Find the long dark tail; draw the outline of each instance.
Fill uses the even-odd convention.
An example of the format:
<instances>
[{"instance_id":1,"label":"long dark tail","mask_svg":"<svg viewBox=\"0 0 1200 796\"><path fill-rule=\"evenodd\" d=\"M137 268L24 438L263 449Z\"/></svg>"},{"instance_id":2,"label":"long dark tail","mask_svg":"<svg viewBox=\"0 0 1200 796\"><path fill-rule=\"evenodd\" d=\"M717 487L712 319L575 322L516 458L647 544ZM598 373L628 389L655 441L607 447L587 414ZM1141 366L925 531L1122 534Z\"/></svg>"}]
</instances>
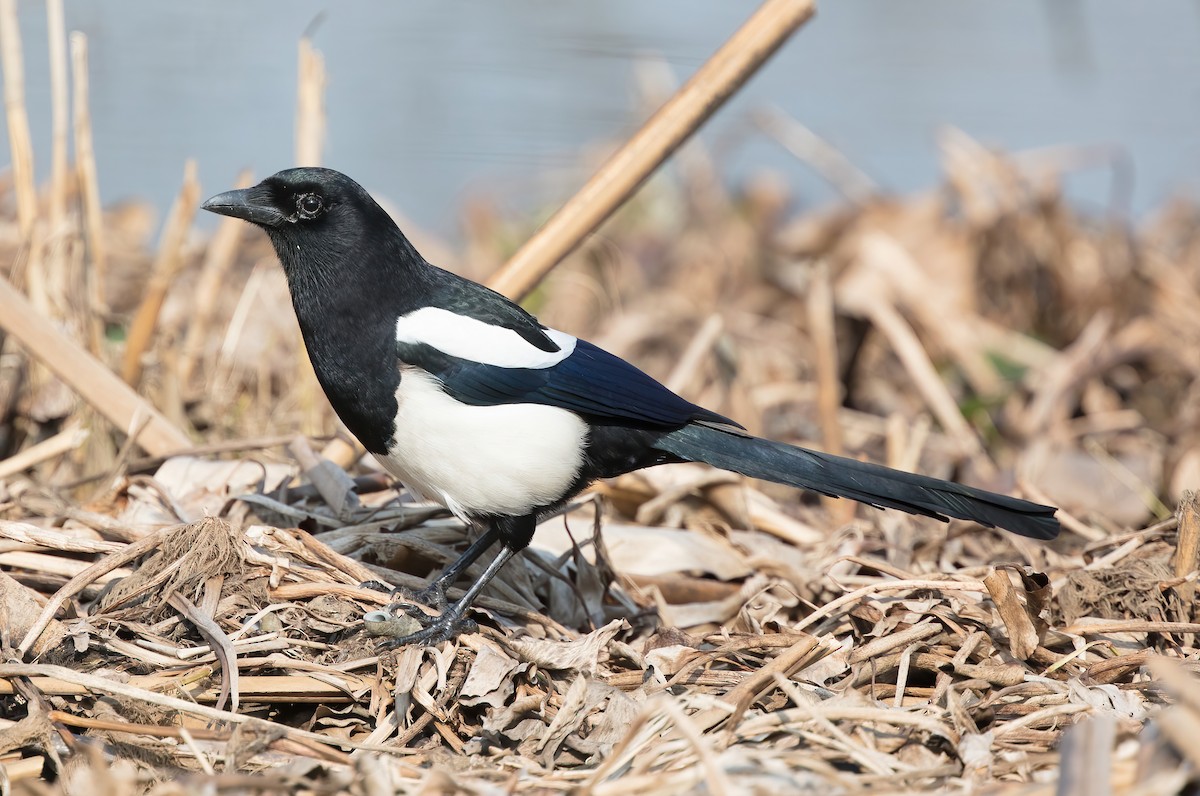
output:
<instances>
[{"instance_id":1,"label":"long dark tail","mask_svg":"<svg viewBox=\"0 0 1200 796\"><path fill-rule=\"evenodd\" d=\"M747 435L743 432L694 423L664 435L654 446L689 461L702 462L753 477L815 491L826 495L849 498L878 507L891 508L946 521L948 517L974 521L989 527L1000 527L1023 536L1044 540L1054 539L1061 528L1054 516L1055 508L942 480L792 446Z\"/></svg>"}]
</instances>

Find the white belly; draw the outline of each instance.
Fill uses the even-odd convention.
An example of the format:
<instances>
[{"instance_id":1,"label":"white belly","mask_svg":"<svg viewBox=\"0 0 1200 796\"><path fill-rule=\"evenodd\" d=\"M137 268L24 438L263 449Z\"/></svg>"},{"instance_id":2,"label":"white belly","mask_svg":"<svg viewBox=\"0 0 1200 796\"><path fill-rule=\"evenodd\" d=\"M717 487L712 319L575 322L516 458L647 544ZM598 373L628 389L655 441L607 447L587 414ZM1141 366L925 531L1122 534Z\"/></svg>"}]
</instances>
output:
<instances>
[{"instance_id":1,"label":"white belly","mask_svg":"<svg viewBox=\"0 0 1200 796\"><path fill-rule=\"evenodd\" d=\"M522 515L561 498L579 473L588 428L583 420L568 410L535 404L512 404L493 406L471 406L458 402L445 393L435 379L422 369L405 367L397 394L398 408L397 427L387 455L378 457L384 467L411 489L426 498L440 502L460 517L482 513Z\"/></svg>"}]
</instances>

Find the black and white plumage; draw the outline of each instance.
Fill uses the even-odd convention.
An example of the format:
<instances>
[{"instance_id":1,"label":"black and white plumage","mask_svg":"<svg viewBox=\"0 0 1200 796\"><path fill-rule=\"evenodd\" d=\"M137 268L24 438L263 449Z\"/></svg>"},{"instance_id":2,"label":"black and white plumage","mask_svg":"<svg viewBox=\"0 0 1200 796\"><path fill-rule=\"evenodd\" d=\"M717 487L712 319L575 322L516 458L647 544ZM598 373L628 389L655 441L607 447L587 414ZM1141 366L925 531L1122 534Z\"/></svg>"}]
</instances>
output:
<instances>
[{"instance_id":1,"label":"black and white plumage","mask_svg":"<svg viewBox=\"0 0 1200 796\"><path fill-rule=\"evenodd\" d=\"M502 295L427 263L367 192L346 176L328 169L300 168L280 172L252 188L225 192L206 201L204 209L253 222L267 232L283 265L306 346L320 382L339 417L384 467L417 493L441 503L461 518L481 524L487 531L424 594L445 609L421 631L396 643L445 638L460 629L467 606L512 554L528 546L538 517L552 511L595 480L666 462L696 461L826 494L942 519L958 517L1039 539L1052 539L1060 529L1053 508L944 481L755 438L729 419L686 401L629 363L569 334L548 328ZM491 545L500 542L500 554L457 604L445 606L443 590Z\"/></svg>"}]
</instances>

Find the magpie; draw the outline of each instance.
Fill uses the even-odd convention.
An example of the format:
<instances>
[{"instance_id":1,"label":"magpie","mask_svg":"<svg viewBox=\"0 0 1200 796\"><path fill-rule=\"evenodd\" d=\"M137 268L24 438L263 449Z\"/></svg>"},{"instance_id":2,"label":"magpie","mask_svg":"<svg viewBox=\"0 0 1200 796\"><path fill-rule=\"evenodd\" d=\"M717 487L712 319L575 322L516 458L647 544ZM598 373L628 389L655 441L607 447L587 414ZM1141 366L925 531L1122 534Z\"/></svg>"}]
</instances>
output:
<instances>
[{"instance_id":1,"label":"magpie","mask_svg":"<svg viewBox=\"0 0 1200 796\"><path fill-rule=\"evenodd\" d=\"M942 480L758 438L732 420L687 401L629 363L584 340L545 326L506 296L428 263L368 192L347 176L325 168L293 168L277 173L253 187L221 193L202 204L205 210L249 221L267 232L284 270L305 344L319 382L340 419L382 466L415 493L440 503L484 532L415 599L441 610L435 617L406 602L392 605L419 619L421 630L387 641L389 646L446 640L469 626L466 609L509 559L530 544L538 519L554 512L593 481L668 462L702 462L748 476L942 520L954 517L1046 541L1060 532L1054 508ZM459 600L448 605L444 593L468 567L498 542L501 550Z\"/></svg>"}]
</instances>

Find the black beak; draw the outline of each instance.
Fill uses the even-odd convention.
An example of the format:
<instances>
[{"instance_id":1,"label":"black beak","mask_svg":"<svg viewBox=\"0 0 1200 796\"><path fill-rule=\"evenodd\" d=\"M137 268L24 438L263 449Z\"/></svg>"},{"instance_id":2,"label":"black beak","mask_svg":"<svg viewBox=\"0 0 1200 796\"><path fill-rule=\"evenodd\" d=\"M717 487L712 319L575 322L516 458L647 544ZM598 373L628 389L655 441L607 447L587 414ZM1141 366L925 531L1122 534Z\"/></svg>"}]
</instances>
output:
<instances>
[{"instance_id":1,"label":"black beak","mask_svg":"<svg viewBox=\"0 0 1200 796\"><path fill-rule=\"evenodd\" d=\"M200 206L204 209L219 214L242 219L261 226L278 227L286 221L287 217L271 204L257 187L232 190L211 197Z\"/></svg>"}]
</instances>

